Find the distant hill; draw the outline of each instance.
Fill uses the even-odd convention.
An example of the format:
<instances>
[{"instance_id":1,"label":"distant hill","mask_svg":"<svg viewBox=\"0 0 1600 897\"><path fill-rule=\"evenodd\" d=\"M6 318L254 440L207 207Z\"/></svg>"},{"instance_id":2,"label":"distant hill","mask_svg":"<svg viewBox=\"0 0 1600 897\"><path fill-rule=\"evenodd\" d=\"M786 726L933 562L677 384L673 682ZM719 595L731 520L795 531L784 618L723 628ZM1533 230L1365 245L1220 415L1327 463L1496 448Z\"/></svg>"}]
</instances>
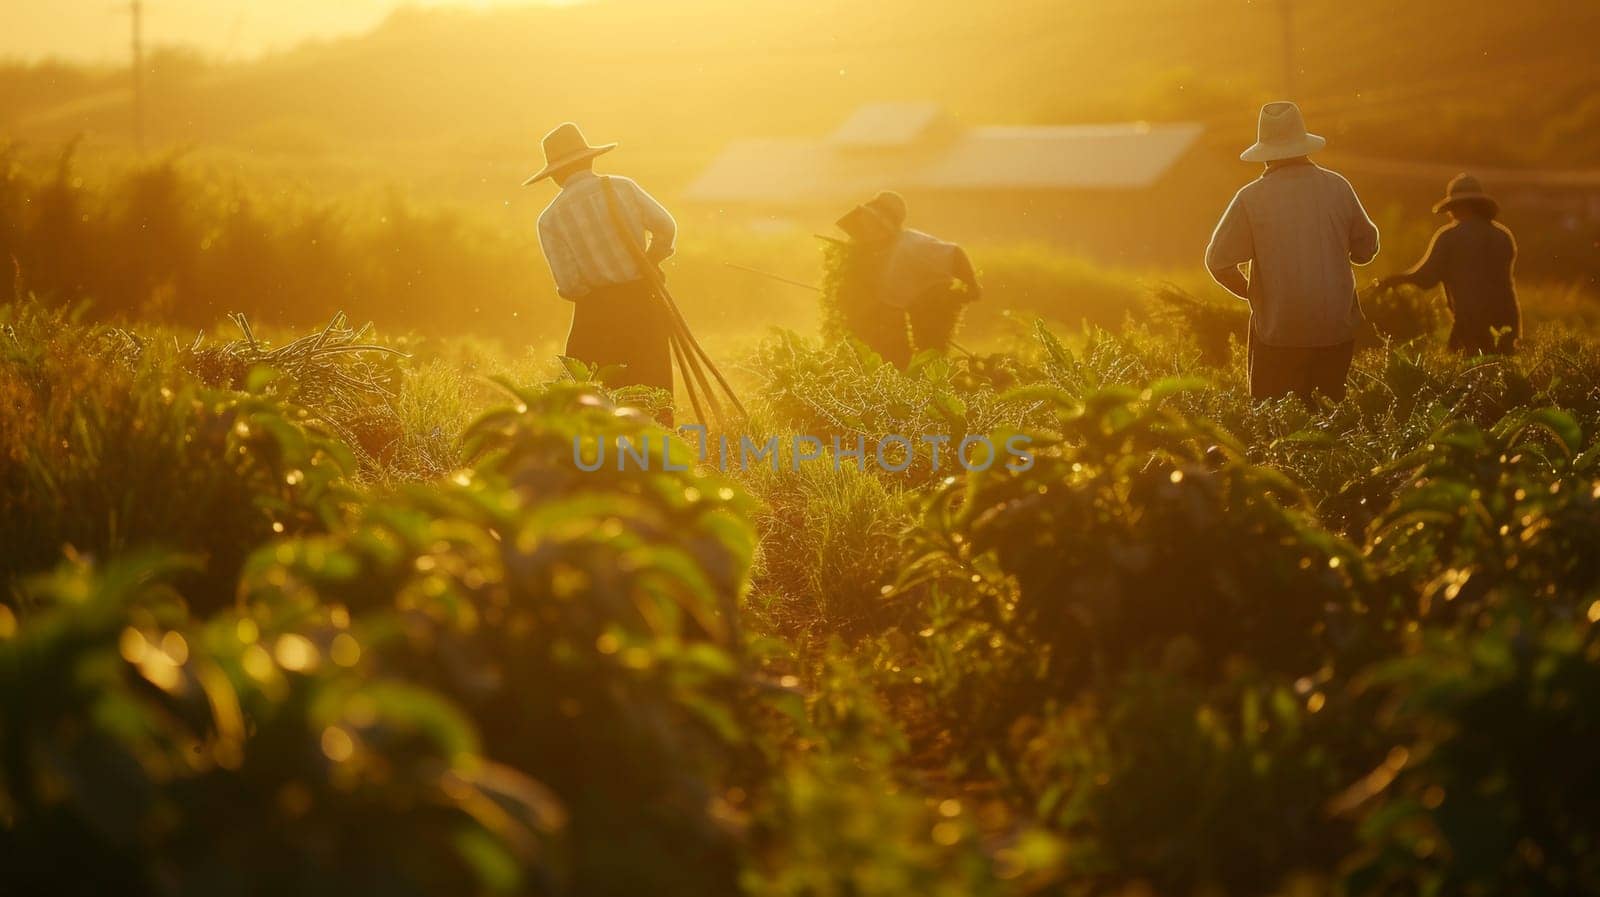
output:
<instances>
[{"instance_id":1,"label":"distant hill","mask_svg":"<svg viewBox=\"0 0 1600 897\"><path fill-rule=\"evenodd\" d=\"M981 5L962 0L825 0L803 4L694 0L613 0L566 7L527 7L485 12L403 11L367 36L311 46L248 64L212 66L170 60L151 75L150 122L155 140L176 145L223 145L248 152L283 155L379 151L430 166L460 162L516 169L537 151L537 135L560 119L578 119L597 138L626 140L640 163L675 187L727 140L740 135L820 133L864 100L934 98L973 123L1149 119L1206 121L1220 141L1249 142L1255 104L1282 93L1284 21L1274 0L1019 0ZM1296 92L1312 122L1342 148L1373 155L1519 166L1600 166L1600 68L1593 64L1600 27L1600 4L1542 0L1514 4L1373 0L1292 0ZM80 132L115 138L128 133L130 95L124 82L108 74L0 68L0 131L39 144Z\"/></svg>"}]
</instances>

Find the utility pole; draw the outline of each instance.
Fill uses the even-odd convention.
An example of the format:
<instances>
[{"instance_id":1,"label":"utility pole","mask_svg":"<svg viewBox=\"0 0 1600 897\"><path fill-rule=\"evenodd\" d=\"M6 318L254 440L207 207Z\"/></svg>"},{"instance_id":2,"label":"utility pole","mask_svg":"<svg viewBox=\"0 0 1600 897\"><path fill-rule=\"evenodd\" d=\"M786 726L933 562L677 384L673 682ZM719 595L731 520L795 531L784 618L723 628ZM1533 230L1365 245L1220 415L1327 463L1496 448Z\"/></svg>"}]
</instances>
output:
<instances>
[{"instance_id":1,"label":"utility pole","mask_svg":"<svg viewBox=\"0 0 1600 897\"><path fill-rule=\"evenodd\" d=\"M145 149L146 132L145 125L145 93L142 32L143 28L142 12L144 4L139 0L130 0L131 20L132 83L133 97L134 135L137 152L142 156Z\"/></svg>"},{"instance_id":2,"label":"utility pole","mask_svg":"<svg viewBox=\"0 0 1600 897\"><path fill-rule=\"evenodd\" d=\"M1282 97L1287 100L1295 100L1296 78L1296 68L1293 14L1293 0L1279 0L1282 30Z\"/></svg>"}]
</instances>

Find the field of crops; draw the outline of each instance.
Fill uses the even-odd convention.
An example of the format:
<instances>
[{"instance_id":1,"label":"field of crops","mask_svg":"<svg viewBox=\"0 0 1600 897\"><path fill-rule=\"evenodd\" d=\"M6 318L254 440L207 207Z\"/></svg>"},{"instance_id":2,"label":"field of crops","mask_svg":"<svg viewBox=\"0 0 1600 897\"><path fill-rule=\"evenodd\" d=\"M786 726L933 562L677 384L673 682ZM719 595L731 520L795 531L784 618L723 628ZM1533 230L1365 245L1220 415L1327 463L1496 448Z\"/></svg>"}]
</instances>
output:
<instances>
[{"instance_id":1,"label":"field of crops","mask_svg":"<svg viewBox=\"0 0 1600 897\"><path fill-rule=\"evenodd\" d=\"M1443 0L896 0L753 3L748 0L67 0L0 7L0 897L1564 897L1600 894L1600 121L1600 2ZM1363 323L1344 401L1251 401L1246 385L1248 308L1210 279L1201 259L1217 215L1259 169L1238 161L1265 102L1294 99L1382 233L1380 256L1357 274ZM697 339L731 381L748 413L696 434L690 394L605 388L602 373L561 356L574 308L558 296L536 223L557 187L523 180L549 161L539 136L567 119L607 146L599 171L638 179L678 222L664 273ZM862 342L905 323L852 280L832 222L881 188L905 195L908 226L963 245L982 282L948 354L884 361ZM1462 168L1480 177L1514 235L1523 342L1511 357L1449 354L1442 294L1375 285L1423 256L1445 180ZM738 189L694 188L720 169Z\"/></svg>"},{"instance_id":2,"label":"field of crops","mask_svg":"<svg viewBox=\"0 0 1600 897\"><path fill-rule=\"evenodd\" d=\"M890 367L852 343L777 332L727 358L761 437L1029 436L1028 469L935 467L926 442L899 472L827 458L717 471L675 438L676 468L579 470L573 440L661 439L647 395L612 394L549 361L472 342L368 332L336 318L321 329L261 333L244 317L197 337L158 325L97 323L17 282L0 315L0 847L7 893L181 894L981 895L994 894L1574 894L1600 891L1600 345L1572 311L1584 297L1527 289L1531 335L1516 358L1459 358L1437 349L1438 313L1417 293L1373 295L1348 399L1337 406L1250 402L1243 388L1240 310L1166 286L1137 325L1079 331L1022 326L1004 351Z\"/></svg>"}]
</instances>

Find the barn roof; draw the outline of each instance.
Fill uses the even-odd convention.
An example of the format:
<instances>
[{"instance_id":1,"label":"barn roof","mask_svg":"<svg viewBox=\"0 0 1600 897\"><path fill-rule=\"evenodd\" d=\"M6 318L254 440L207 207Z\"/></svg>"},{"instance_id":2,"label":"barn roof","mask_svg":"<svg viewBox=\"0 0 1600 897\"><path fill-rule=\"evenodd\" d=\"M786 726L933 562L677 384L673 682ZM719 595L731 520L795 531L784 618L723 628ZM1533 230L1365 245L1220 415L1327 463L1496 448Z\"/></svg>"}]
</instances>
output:
<instances>
[{"instance_id":1,"label":"barn roof","mask_svg":"<svg viewBox=\"0 0 1600 897\"><path fill-rule=\"evenodd\" d=\"M937 102L874 103L861 106L850 115L827 140L832 146L843 149L903 147L927 138L944 118L942 107Z\"/></svg>"},{"instance_id":2,"label":"barn roof","mask_svg":"<svg viewBox=\"0 0 1600 897\"><path fill-rule=\"evenodd\" d=\"M759 139L736 141L725 149L685 191L688 199L705 202L798 203L847 199L880 189L966 191L997 190L1126 190L1152 186L1195 144L1202 132L1200 124L1119 124L1030 127L987 127L941 131L944 118L936 104L877 104L860 109L829 137L822 139Z\"/></svg>"},{"instance_id":3,"label":"barn roof","mask_svg":"<svg viewBox=\"0 0 1600 897\"><path fill-rule=\"evenodd\" d=\"M1130 124L1041 127L988 127L972 129L955 142L935 161L917 174L920 186L953 189L1011 188L1016 189L1137 189L1151 186L1198 140L1203 128L1197 124L1154 125L1136 123Z\"/></svg>"}]
</instances>

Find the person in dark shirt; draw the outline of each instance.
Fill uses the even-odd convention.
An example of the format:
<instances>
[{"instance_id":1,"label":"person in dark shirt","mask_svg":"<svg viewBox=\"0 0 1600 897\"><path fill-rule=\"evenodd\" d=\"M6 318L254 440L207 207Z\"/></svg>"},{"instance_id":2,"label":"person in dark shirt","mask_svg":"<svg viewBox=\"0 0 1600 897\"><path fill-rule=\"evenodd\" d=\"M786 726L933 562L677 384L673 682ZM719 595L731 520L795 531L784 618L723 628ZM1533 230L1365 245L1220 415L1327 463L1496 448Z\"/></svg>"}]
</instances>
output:
<instances>
[{"instance_id":1,"label":"person in dark shirt","mask_svg":"<svg viewBox=\"0 0 1600 897\"><path fill-rule=\"evenodd\" d=\"M1405 284L1428 288L1442 283L1454 320L1449 340L1450 349L1466 353L1513 353L1522 330L1513 277L1516 246L1512 231L1496 220L1499 208L1474 176L1462 173L1450 180L1445 197L1433 209L1450 215L1451 221L1435 233L1423 259L1408 271L1378 280L1379 287L1390 288Z\"/></svg>"}]
</instances>

